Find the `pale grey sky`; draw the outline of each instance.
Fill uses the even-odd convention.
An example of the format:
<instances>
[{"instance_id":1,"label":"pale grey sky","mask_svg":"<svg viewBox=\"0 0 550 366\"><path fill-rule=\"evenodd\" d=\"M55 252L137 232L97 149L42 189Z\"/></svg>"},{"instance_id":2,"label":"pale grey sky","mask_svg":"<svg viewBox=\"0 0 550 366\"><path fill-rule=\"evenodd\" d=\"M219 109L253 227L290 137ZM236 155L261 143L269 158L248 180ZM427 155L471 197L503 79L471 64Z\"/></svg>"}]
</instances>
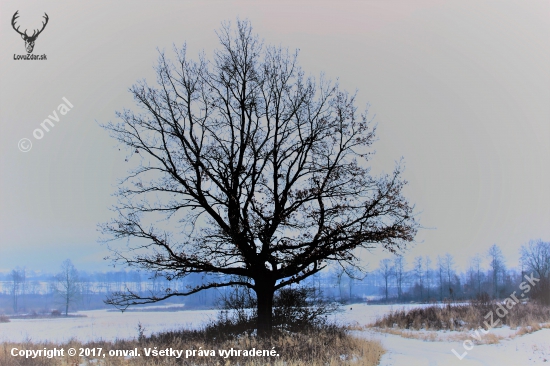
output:
<instances>
[{"instance_id":1,"label":"pale grey sky","mask_svg":"<svg viewBox=\"0 0 550 366\"><path fill-rule=\"evenodd\" d=\"M156 48L171 50L172 44L188 43L188 55L197 55L203 48L209 57L218 41L214 32L224 20L234 21L237 17L250 19L255 30L266 42L300 50L300 62L305 71L317 76L321 71L350 91L358 90L358 105L372 104L370 110L378 124L376 168L389 171L402 155L406 160L407 195L417 206L422 224L433 229L421 231L409 256L452 253L460 266L465 266L469 257L495 243L501 246L511 266L516 266L518 247L533 238L550 239L550 1L440 1L436 0L406 1L150 1L86 2L64 1L1 1L0 12L0 271L6 271L18 265L33 269L57 270L62 260L70 257L79 269L105 269L106 248L97 242L96 224L109 219L115 183L132 164L97 124L115 119L114 112L124 107L135 108L127 89L139 79L154 80L153 66L158 56ZM14 61L14 54L25 54L23 39L11 28L11 18L17 9L22 28L39 27L44 11L49 15L49 23L37 40L33 54L47 54L47 61ZM75 106L38 141L31 134L62 102L63 96ZM28 153L20 152L17 141L28 137L34 145ZM375 268L380 255L368 259Z\"/></svg>"}]
</instances>

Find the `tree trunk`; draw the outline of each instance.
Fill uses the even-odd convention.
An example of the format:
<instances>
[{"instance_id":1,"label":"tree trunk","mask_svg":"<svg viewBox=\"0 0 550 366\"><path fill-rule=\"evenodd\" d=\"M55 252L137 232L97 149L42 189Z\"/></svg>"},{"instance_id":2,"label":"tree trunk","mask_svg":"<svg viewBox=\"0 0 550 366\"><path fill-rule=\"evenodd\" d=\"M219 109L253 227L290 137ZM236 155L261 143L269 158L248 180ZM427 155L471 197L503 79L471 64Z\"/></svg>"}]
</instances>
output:
<instances>
[{"instance_id":1,"label":"tree trunk","mask_svg":"<svg viewBox=\"0 0 550 366\"><path fill-rule=\"evenodd\" d=\"M273 318L272 320L273 308L273 301L275 284L267 281L256 281L255 291L257 296L257 331L259 337L270 337L272 334Z\"/></svg>"}]
</instances>

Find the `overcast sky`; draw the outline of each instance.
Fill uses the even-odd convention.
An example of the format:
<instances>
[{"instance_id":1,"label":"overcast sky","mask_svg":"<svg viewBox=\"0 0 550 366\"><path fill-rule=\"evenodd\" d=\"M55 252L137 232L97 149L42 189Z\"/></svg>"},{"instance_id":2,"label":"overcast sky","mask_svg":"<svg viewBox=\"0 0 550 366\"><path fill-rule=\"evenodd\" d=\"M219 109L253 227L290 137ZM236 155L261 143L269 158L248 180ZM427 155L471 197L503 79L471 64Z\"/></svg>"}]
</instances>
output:
<instances>
[{"instance_id":1,"label":"overcast sky","mask_svg":"<svg viewBox=\"0 0 550 366\"><path fill-rule=\"evenodd\" d=\"M157 50L188 43L188 55L195 57L203 49L209 58L217 44L216 30L224 20L250 19L254 29L265 42L300 50L300 63L306 72L317 76L321 71L350 91L358 90L358 106L369 104L378 126L376 168L389 171L402 155L406 163L407 195L416 205L420 221L427 229L420 231L408 256L452 253L462 268L476 252L485 253L494 242L502 248L511 267L517 265L519 247L531 239L550 240L550 1L438 1L434 0L396 1L144 1L92 2L60 1L1 1L0 8L0 272L22 265L29 269L56 270L65 258L71 258L78 269L94 270L107 269L106 248L97 242L96 224L109 220L116 182L136 161L125 162L125 154L99 125L115 119L115 111L135 107L127 89L139 79L154 80L153 68L158 56ZM47 54L47 61L14 60L14 55L25 54L24 42L11 26L11 17L19 9L21 29L39 27L45 11L50 21L35 43L34 55ZM63 101L63 96L74 106L38 141L32 133ZM26 137L34 144L29 152L20 152L17 142ZM375 268L383 252L364 258Z\"/></svg>"}]
</instances>

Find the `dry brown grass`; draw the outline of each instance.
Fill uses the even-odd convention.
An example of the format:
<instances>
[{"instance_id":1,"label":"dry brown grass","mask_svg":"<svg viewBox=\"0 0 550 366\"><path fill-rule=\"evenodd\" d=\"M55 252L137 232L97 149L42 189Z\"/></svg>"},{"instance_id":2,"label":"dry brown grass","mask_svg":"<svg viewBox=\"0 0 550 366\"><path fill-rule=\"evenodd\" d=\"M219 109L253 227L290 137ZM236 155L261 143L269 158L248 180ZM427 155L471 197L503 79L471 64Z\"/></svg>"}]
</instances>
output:
<instances>
[{"instance_id":1,"label":"dry brown grass","mask_svg":"<svg viewBox=\"0 0 550 366\"><path fill-rule=\"evenodd\" d=\"M353 323L345 325L345 329L351 331L363 331L367 329L368 329L368 325L361 325L357 322L353 322Z\"/></svg>"},{"instance_id":2,"label":"dry brown grass","mask_svg":"<svg viewBox=\"0 0 550 366\"><path fill-rule=\"evenodd\" d=\"M400 336L404 338L413 339L417 339L430 342L440 341L442 340L439 335L435 332L426 331L414 331L404 330L396 328L380 328L376 330L382 333L386 333Z\"/></svg>"},{"instance_id":3,"label":"dry brown grass","mask_svg":"<svg viewBox=\"0 0 550 366\"><path fill-rule=\"evenodd\" d=\"M541 324L534 322L533 322L528 325L523 326L519 328L515 334L515 336L521 336L527 334L529 334L542 329L550 329L550 323L545 323Z\"/></svg>"},{"instance_id":4,"label":"dry brown grass","mask_svg":"<svg viewBox=\"0 0 550 366\"><path fill-rule=\"evenodd\" d=\"M504 325L508 325L513 329L520 327L527 326L533 323L542 323L550 321L550 307L532 303L518 303L508 310L506 315L502 317L498 316L496 311L499 305L495 303L480 304L456 305L448 304L444 306L433 306L422 308L417 308L406 311L402 310L393 311L377 320L372 326L380 328L395 328L415 330L465 330L481 328L487 328L485 322L491 323L486 316L488 313L493 312L493 318L496 323L498 319L498 326Z\"/></svg>"},{"instance_id":5,"label":"dry brown grass","mask_svg":"<svg viewBox=\"0 0 550 366\"><path fill-rule=\"evenodd\" d=\"M482 338L481 342L478 343L482 344L498 344L504 337L496 335L497 334L492 333L488 333L481 336ZM475 342L473 343L479 342L476 340L472 340Z\"/></svg>"},{"instance_id":6,"label":"dry brown grass","mask_svg":"<svg viewBox=\"0 0 550 366\"><path fill-rule=\"evenodd\" d=\"M308 365L315 366L328 365L332 366L343 365L373 366L378 364L384 352L380 342L353 337L341 328L327 327L314 332L287 334L283 334L264 340L244 335L233 339L216 341L202 339L200 331L190 331L170 332L148 337L143 337L141 341L135 340L128 341L83 343L72 341L64 344L40 343L4 343L0 348L0 366L67 366L80 365L101 366L198 365L226 365L257 366L261 365L286 366ZM132 358L114 357L97 358L91 357L68 356L49 359L48 358L26 359L19 357L12 357L9 352L13 348L35 350L54 347L67 349L71 347L76 349L101 347L104 354L108 354L109 350L131 350L137 347L141 357ZM197 349L217 351L215 357L194 357L179 359L172 357L145 357L143 347L162 349L171 348L179 350ZM253 348L260 350L276 350L280 357L230 357L225 359L217 354L219 349L249 350Z\"/></svg>"}]
</instances>

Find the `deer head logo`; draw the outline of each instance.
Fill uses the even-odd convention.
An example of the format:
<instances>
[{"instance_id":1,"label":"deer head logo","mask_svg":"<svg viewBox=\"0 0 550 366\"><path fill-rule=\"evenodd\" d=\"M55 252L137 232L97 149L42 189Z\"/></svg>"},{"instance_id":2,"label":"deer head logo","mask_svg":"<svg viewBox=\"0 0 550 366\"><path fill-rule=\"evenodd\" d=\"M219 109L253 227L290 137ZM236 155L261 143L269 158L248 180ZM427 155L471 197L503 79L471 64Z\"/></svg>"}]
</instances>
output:
<instances>
[{"instance_id":1,"label":"deer head logo","mask_svg":"<svg viewBox=\"0 0 550 366\"><path fill-rule=\"evenodd\" d=\"M16 32L20 34L22 38L25 42L25 46L27 53L32 53L34 46L36 40L39 34L43 31L47 24L49 19L48 15L45 12L45 22L41 23L43 24L42 29L38 30L34 30L32 35L30 37L27 33L26 29L24 33L19 31L19 25L16 29L16 20L19 16L17 10L12 19L12 26Z\"/></svg>"}]
</instances>

